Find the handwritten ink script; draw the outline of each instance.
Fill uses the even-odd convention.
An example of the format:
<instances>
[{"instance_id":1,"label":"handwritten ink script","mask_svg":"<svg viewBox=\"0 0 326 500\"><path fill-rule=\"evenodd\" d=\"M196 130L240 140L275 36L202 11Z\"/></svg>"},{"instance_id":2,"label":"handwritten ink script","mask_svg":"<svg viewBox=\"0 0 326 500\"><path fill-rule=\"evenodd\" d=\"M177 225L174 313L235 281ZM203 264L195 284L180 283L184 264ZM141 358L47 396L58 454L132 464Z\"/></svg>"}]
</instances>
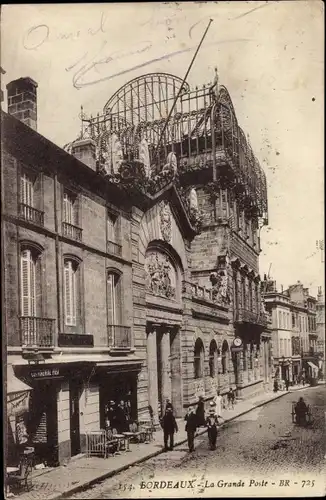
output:
<instances>
[{"instance_id":1,"label":"handwritten ink script","mask_svg":"<svg viewBox=\"0 0 326 500\"><path fill-rule=\"evenodd\" d=\"M84 37L85 35L94 37L100 33L105 33L105 26L106 18L103 12L100 18L100 22L98 27L94 28L89 28L83 31L79 30L67 32L54 32L50 30L49 26L45 24L41 24L31 27L26 33L23 38L23 45L26 50L35 50L42 46L45 42L51 42L61 40L69 40L73 41Z\"/></svg>"},{"instance_id":2,"label":"handwritten ink script","mask_svg":"<svg viewBox=\"0 0 326 500\"><path fill-rule=\"evenodd\" d=\"M196 49L202 29L210 17L205 15L186 29L187 37L178 44L171 45L177 37L177 29L181 22L186 22L186 16L178 9L162 19L155 14L139 26L150 25L163 39L156 39L155 44L151 39L133 43L131 49L112 50L112 44L108 41L106 15L102 13L97 24L91 28L66 32L52 30L46 23L31 27L25 34L23 38L23 45L26 50L38 50L44 45L55 41L70 42L81 41L84 45L88 38L97 39L81 55L65 68L65 71L72 74L72 84L77 89L103 82L164 60L169 59ZM223 43L245 42L249 39L230 39L228 40L218 40L204 43L207 46ZM126 61L122 70L117 63L122 60ZM145 53L149 54L146 59L141 57Z\"/></svg>"}]
</instances>

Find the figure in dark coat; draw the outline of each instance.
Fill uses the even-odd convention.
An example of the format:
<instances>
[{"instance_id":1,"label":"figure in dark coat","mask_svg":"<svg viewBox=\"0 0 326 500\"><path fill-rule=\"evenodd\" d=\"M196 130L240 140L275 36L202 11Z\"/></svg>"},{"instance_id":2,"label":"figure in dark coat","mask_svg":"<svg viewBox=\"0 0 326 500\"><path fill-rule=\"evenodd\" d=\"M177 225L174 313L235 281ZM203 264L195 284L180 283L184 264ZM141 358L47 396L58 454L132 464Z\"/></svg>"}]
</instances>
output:
<instances>
[{"instance_id":1,"label":"figure in dark coat","mask_svg":"<svg viewBox=\"0 0 326 500\"><path fill-rule=\"evenodd\" d=\"M305 425L307 421L307 420L306 416L308 412L308 408L302 397L300 397L295 407L296 421L299 425Z\"/></svg>"},{"instance_id":2,"label":"figure in dark coat","mask_svg":"<svg viewBox=\"0 0 326 500\"><path fill-rule=\"evenodd\" d=\"M187 415L185 416L186 424L185 429L187 433L187 435L189 451L192 452L194 451L194 439L197 427L197 417L195 412L193 408L189 407Z\"/></svg>"},{"instance_id":3,"label":"figure in dark coat","mask_svg":"<svg viewBox=\"0 0 326 500\"><path fill-rule=\"evenodd\" d=\"M206 422L205 419L205 415L204 398L201 396L200 396L196 411L197 421L197 425L198 427L205 426Z\"/></svg>"},{"instance_id":4,"label":"figure in dark coat","mask_svg":"<svg viewBox=\"0 0 326 500\"><path fill-rule=\"evenodd\" d=\"M218 421L218 417L213 407L211 410L210 408L209 414L206 420L206 423L208 431L208 436L210 448L211 450L215 450L216 448L217 434Z\"/></svg>"},{"instance_id":5,"label":"figure in dark coat","mask_svg":"<svg viewBox=\"0 0 326 500\"><path fill-rule=\"evenodd\" d=\"M178 432L178 428L176 420L174 416L171 408L167 408L166 412L161 421L162 429L163 427L164 441L164 449L165 451L169 450L173 450L174 442L174 432ZM168 448L168 440L170 440L170 445Z\"/></svg>"}]
</instances>

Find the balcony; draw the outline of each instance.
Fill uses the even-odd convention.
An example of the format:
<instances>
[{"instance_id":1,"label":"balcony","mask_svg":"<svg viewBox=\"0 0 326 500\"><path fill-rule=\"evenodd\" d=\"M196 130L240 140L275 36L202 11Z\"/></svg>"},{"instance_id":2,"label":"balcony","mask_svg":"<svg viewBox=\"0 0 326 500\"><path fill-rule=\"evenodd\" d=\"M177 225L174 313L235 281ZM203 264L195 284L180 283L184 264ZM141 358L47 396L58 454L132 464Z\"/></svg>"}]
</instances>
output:
<instances>
[{"instance_id":1,"label":"balcony","mask_svg":"<svg viewBox=\"0 0 326 500\"><path fill-rule=\"evenodd\" d=\"M50 348L54 347L54 334L55 320L46 318L34 317L25 316L20 318L20 340L22 348Z\"/></svg>"},{"instance_id":2,"label":"balcony","mask_svg":"<svg viewBox=\"0 0 326 500\"><path fill-rule=\"evenodd\" d=\"M82 240L82 229L69 223L63 221L62 226L62 230L63 236L67 237L74 240L81 242Z\"/></svg>"},{"instance_id":3,"label":"balcony","mask_svg":"<svg viewBox=\"0 0 326 500\"><path fill-rule=\"evenodd\" d=\"M122 255L122 246L119 244L115 242L107 240L107 252L115 255L120 256Z\"/></svg>"},{"instance_id":4,"label":"balcony","mask_svg":"<svg viewBox=\"0 0 326 500\"><path fill-rule=\"evenodd\" d=\"M119 325L108 325L107 332L108 346L115 349L129 349L132 347L131 336L131 327Z\"/></svg>"},{"instance_id":5,"label":"balcony","mask_svg":"<svg viewBox=\"0 0 326 500\"><path fill-rule=\"evenodd\" d=\"M40 226L44 226L44 212L41 211L31 206L27 205L23 203L20 203L19 208L20 217L27 221L31 222Z\"/></svg>"},{"instance_id":6,"label":"balcony","mask_svg":"<svg viewBox=\"0 0 326 500\"><path fill-rule=\"evenodd\" d=\"M268 323L268 318L266 314L261 312L252 311L244 308L242 308L235 311L235 322L238 323L248 323L266 327Z\"/></svg>"}]
</instances>

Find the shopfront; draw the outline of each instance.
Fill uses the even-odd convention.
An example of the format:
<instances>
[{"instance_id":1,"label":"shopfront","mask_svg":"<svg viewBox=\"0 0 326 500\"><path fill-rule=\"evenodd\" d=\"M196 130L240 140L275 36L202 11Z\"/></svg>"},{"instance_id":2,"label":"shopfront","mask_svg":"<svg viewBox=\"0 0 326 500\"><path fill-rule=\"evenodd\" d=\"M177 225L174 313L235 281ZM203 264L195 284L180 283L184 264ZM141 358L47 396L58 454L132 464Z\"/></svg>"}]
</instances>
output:
<instances>
[{"instance_id":1,"label":"shopfront","mask_svg":"<svg viewBox=\"0 0 326 500\"><path fill-rule=\"evenodd\" d=\"M5 442L7 447L5 451L6 461L9 466L18 463L20 454L23 447L27 445L28 441L28 436L27 425L29 406L30 395L32 391L32 387L15 377L13 370L12 365L7 365L7 379L6 396L7 400L6 411L6 438Z\"/></svg>"},{"instance_id":2,"label":"shopfront","mask_svg":"<svg viewBox=\"0 0 326 500\"><path fill-rule=\"evenodd\" d=\"M112 402L114 402L115 406L122 405L129 420L132 421L137 421L137 385L138 375L140 368L140 363L138 363L133 365L133 367L127 366L117 366L113 367L107 366L97 367L96 380L98 381L99 391L100 425L101 429L105 427L105 419L108 405Z\"/></svg>"}]
</instances>

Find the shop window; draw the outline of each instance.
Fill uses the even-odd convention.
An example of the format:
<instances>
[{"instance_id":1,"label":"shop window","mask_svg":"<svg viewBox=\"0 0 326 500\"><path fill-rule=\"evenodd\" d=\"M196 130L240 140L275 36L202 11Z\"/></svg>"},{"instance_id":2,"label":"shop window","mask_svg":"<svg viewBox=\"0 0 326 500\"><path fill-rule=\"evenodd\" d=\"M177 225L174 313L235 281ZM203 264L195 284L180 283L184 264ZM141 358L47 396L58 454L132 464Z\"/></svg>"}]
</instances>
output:
<instances>
[{"instance_id":1,"label":"shop window","mask_svg":"<svg viewBox=\"0 0 326 500\"><path fill-rule=\"evenodd\" d=\"M121 275L116 272L109 271L107 275L107 311L108 325L117 325L121 324L121 308Z\"/></svg>"},{"instance_id":2,"label":"shop window","mask_svg":"<svg viewBox=\"0 0 326 500\"><path fill-rule=\"evenodd\" d=\"M21 310L21 316L33 317L40 315L41 303L41 253L38 249L25 247L21 249Z\"/></svg>"},{"instance_id":3,"label":"shop window","mask_svg":"<svg viewBox=\"0 0 326 500\"><path fill-rule=\"evenodd\" d=\"M209 355L209 369L210 377L214 378L215 377L217 373L217 369L218 355L217 346L215 340L212 340L210 344Z\"/></svg>"},{"instance_id":4,"label":"shop window","mask_svg":"<svg viewBox=\"0 0 326 500\"><path fill-rule=\"evenodd\" d=\"M79 306L80 308L80 284L79 280L80 268L80 263L75 260L71 259L65 259L64 264L64 302L65 324L67 326L77 326L80 315Z\"/></svg>"},{"instance_id":5,"label":"shop window","mask_svg":"<svg viewBox=\"0 0 326 500\"><path fill-rule=\"evenodd\" d=\"M195 345L194 354L194 378L199 379L197 378L202 378L204 375L204 346L202 340L198 338L196 341Z\"/></svg>"}]
</instances>

